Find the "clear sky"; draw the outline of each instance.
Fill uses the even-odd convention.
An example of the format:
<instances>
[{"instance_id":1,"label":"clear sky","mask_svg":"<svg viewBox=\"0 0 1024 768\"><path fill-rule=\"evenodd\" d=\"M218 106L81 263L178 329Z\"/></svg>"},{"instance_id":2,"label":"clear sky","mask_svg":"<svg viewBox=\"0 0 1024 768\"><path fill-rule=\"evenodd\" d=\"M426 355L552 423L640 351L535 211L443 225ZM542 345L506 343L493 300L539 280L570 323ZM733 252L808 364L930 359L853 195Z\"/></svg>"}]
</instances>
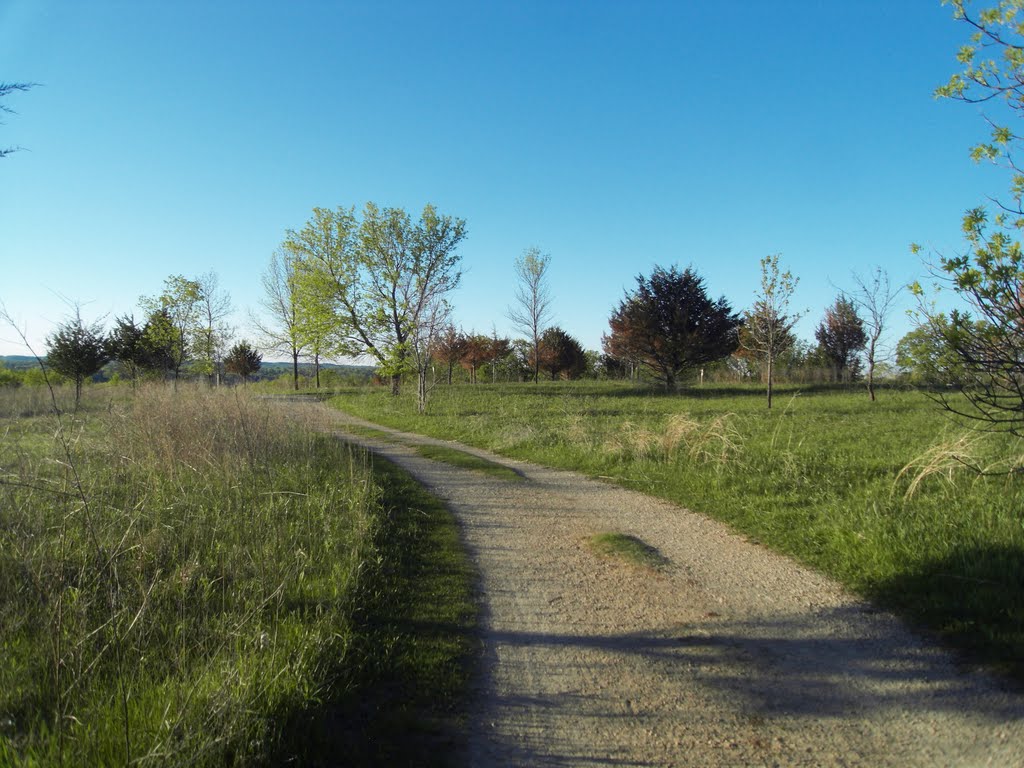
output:
<instances>
[{"instance_id":1,"label":"clear sky","mask_svg":"<svg viewBox=\"0 0 1024 768\"><path fill-rule=\"evenodd\" d=\"M765 0L645 2L444 2L189 0L161 3L91 0L0 0L0 81L41 84L3 102L17 111L0 125L0 145L26 148L0 161L0 298L37 348L77 300L86 319L135 312L139 295L158 295L167 275L215 272L234 300L238 337L253 337L246 309L258 310L261 271L288 228L301 228L314 206L399 206L416 213L428 202L467 221L462 285L454 297L456 321L468 330L514 334L505 315L514 293L513 259L530 245L549 253L557 324L596 350L613 306L655 265L695 266L715 298L723 294L738 311L753 302L761 257L775 252L800 279L794 305L810 312L797 329L805 340L854 269L865 274L877 263L901 284L923 275L922 257L909 253L911 241L946 254L962 249L960 215L1007 188L1006 175L968 160L969 147L986 136L978 108L933 99L932 91L956 70L955 52L969 34L937 0ZM12 330L0 328L0 354L26 353ZM893 337L910 328L900 310Z\"/></svg>"}]
</instances>

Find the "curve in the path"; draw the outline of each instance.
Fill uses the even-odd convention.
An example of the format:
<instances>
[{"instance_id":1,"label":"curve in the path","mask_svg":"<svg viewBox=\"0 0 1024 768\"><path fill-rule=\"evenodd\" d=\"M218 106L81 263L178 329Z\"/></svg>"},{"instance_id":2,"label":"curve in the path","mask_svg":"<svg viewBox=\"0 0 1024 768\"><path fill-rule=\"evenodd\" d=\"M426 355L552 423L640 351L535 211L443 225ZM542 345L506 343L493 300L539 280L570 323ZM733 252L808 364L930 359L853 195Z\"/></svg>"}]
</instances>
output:
<instances>
[{"instance_id":1,"label":"curve in the path","mask_svg":"<svg viewBox=\"0 0 1024 768\"><path fill-rule=\"evenodd\" d=\"M477 688L469 744L469 765L640 766L1024 766L1024 699L985 674L963 670L947 652L910 632L899 620L851 596L823 576L737 536L720 524L659 500L573 474L501 458L472 448L397 432L339 413L337 420L381 429L400 437L396 442L346 436L399 464L446 502L460 520L467 545L481 572L484 662ZM589 536L606 530L630 534L657 548L672 564L658 573L596 557L585 543ZM423 458L409 444L417 441L446 444L512 467L523 475L523 482L506 482Z\"/></svg>"}]
</instances>

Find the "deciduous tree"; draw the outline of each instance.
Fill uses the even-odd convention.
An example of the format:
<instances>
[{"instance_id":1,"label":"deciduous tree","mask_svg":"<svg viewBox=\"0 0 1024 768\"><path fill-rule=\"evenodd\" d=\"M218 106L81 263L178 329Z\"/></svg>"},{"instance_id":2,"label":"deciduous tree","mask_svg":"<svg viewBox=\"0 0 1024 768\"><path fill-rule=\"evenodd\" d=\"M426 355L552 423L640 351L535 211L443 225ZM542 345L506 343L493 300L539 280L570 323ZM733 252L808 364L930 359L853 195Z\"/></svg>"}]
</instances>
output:
<instances>
[{"instance_id":1,"label":"deciduous tree","mask_svg":"<svg viewBox=\"0 0 1024 768\"><path fill-rule=\"evenodd\" d=\"M195 372L208 377L212 383L219 384L225 355L233 330L227 322L233 309L230 294L220 286L218 274L211 271L200 276L194 281L198 289L197 318L193 334L192 353Z\"/></svg>"},{"instance_id":2,"label":"deciduous tree","mask_svg":"<svg viewBox=\"0 0 1024 768\"><path fill-rule=\"evenodd\" d=\"M951 0L955 18L969 26L972 38L957 54L963 69L936 91L938 96L984 105L991 131L990 139L975 146L971 152L976 161L988 160L1010 168L1010 200L998 202L994 218L984 206L971 209L963 216L962 225L968 244L967 253L939 257L934 273L967 305L944 315L925 299L919 284L913 289L921 300L920 313L931 337L942 338L947 350L958 359L964 378L956 383L965 396L963 400L938 396L948 410L977 422L985 429L1003 430L1024 438L1024 253L1019 238L1024 225L1024 173L1014 156L1022 137L1010 124L1024 114L1024 34L1021 25L1022 0L1007 0L973 12L964 0Z\"/></svg>"},{"instance_id":3,"label":"deciduous tree","mask_svg":"<svg viewBox=\"0 0 1024 768\"><path fill-rule=\"evenodd\" d=\"M300 311L300 292L298 270L298 256L291 250L281 247L272 254L268 266L260 277L264 293L259 302L266 312L265 316L252 315L252 322L261 335L260 345L265 349L288 355L292 362L293 387L297 391L299 387L298 360L307 342L303 329L303 320Z\"/></svg>"},{"instance_id":4,"label":"deciduous tree","mask_svg":"<svg viewBox=\"0 0 1024 768\"><path fill-rule=\"evenodd\" d=\"M741 348L746 350L762 362L765 367L767 390L767 408L772 408L773 385L775 364L778 357L793 345L795 338L791 330L800 317L799 313L789 313L789 304L798 282L789 271L780 272L779 255L764 256L761 260L761 286L752 309L745 312L743 328L740 333Z\"/></svg>"},{"instance_id":5,"label":"deciduous tree","mask_svg":"<svg viewBox=\"0 0 1024 768\"><path fill-rule=\"evenodd\" d=\"M552 318L551 304L552 299L547 279L547 274L551 258L549 254L542 254L537 247L529 247L514 262L517 285L514 305L508 309L508 316L516 328L530 340L533 346L534 369L533 374L534 382L538 381L539 373L540 349L541 337Z\"/></svg>"},{"instance_id":6,"label":"deciduous tree","mask_svg":"<svg viewBox=\"0 0 1024 768\"><path fill-rule=\"evenodd\" d=\"M476 384L478 380L477 373L480 367L486 364L490 358L491 341L487 336L471 332L465 336L465 341L463 355L460 361L462 366L466 369L470 376L470 382Z\"/></svg>"},{"instance_id":7,"label":"deciduous tree","mask_svg":"<svg viewBox=\"0 0 1024 768\"><path fill-rule=\"evenodd\" d=\"M874 373L880 352L879 343L887 327L889 317L896 304L901 288L892 286L887 272L877 265L867 279L856 273L852 276L856 287L850 296L863 315L866 337L866 350L865 354L867 366L866 383L870 399L875 402Z\"/></svg>"},{"instance_id":8,"label":"deciduous tree","mask_svg":"<svg viewBox=\"0 0 1024 768\"><path fill-rule=\"evenodd\" d=\"M197 280L188 279L181 275L172 275L165 279L164 291L156 297L141 297L140 304L149 314L146 334L148 343L152 348L163 350L168 356L169 369L176 381L195 346L201 315L202 287Z\"/></svg>"},{"instance_id":9,"label":"deciduous tree","mask_svg":"<svg viewBox=\"0 0 1024 768\"><path fill-rule=\"evenodd\" d=\"M897 365L909 375L911 382L930 386L947 385L963 386L967 381L962 360L947 343L946 336L949 322L945 315L937 312L929 321L925 322L904 335L897 343L895 353Z\"/></svg>"},{"instance_id":10,"label":"deciduous tree","mask_svg":"<svg viewBox=\"0 0 1024 768\"><path fill-rule=\"evenodd\" d=\"M611 347L631 351L670 390L674 388L681 375L700 366L728 356L738 347L738 330L742 322L723 296L714 302L708 296L702 279L690 266L681 272L674 265L669 271L659 266L654 269L650 277L637 276L637 289L626 295L609 319Z\"/></svg>"},{"instance_id":11,"label":"deciduous tree","mask_svg":"<svg viewBox=\"0 0 1024 768\"><path fill-rule=\"evenodd\" d=\"M449 325L438 334L434 349L434 355L437 360L445 365L447 369L447 384L452 384L454 366L460 362L465 354L467 341L466 336L453 325Z\"/></svg>"},{"instance_id":12,"label":"deciduous tree","mask_svg":"<svg viewBox=\"0 0 1024 768\"><path fill-rule=\"evenodd\" d=\"M391 378L393 393L398 393L402 376L416 367L422 383L426 376L431 338L444 326L446 296L460 281L458 247L467 233L464 220L440 214L428 204L416 222L403 210L395 208L381 209L367 202L360 222L352 209L314 209L312 217L300 231L288 230L286 245L301 258L303 279L311 283L311 289L329 297L337 321L339 352L355 357L366 353L376 359L381 373Z\"/></svg>"}]
</instances>

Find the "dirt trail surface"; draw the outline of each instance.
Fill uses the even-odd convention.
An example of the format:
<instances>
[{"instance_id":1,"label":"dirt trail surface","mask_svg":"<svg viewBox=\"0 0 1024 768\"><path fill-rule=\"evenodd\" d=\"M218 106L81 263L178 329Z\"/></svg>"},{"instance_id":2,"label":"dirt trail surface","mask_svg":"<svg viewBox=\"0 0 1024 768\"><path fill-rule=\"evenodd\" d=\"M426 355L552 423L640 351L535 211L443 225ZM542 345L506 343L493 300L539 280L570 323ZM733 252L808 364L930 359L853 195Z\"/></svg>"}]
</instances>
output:
<instances>
[{"instance_id":1,"label":"dirt trail surface","mask_svg":"<svg viewBox=\"0 0 1024 768\"><path fill-rule=\"evenodd\" d=\"M469 765L648 766L1024 766L1024 699L987 675L961 669L948 653L910 632L899 620L846 593L833 582L729 531L722 525L668 503L581 476L497 457L480 450L376 427L392 435L390 439L352 438L401 465L448 504L461 522L465 540L481 574L484 660L472 704ZM671 564L662 571L646 570L594 555L585 540L607 530L632 535L655 547ZM522 482L503 481L420 457L411 446L416 442L448 445L511 467L522 475ZM337 422L371 426L366 422L338 413Z\"/></svg>"}]
</instances>

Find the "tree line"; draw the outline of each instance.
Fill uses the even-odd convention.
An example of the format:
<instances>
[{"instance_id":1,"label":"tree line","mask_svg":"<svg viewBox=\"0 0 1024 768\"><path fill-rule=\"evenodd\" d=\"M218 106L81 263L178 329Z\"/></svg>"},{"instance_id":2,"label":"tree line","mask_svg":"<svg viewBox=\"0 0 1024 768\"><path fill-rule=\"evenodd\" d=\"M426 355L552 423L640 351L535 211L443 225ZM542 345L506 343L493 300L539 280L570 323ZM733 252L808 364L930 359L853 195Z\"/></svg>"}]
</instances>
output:
<instances>
[{"instance_id":1,"label":"tree line","mask_svg":"<svg viewBox=\"0 0 1024 768\"><path fill-rule=\"evenodd\" d=\"M221 288L216 273L210 272L193 279L175 274L166 278L162 293L138 299L145 319L137 322L133 313L116 317L110 330L106 331L102 320L88 322L83 319L79 305L46 339L45 365L74 384L77 404L84 383L110 362L116 362L119 371L133 383L145 379L177 381L184 374L204 378L218 385L226 374L235 374L244 381L260 370L262 354L245 339L232 344L233 330L227 323L233 308L229 294Z\"/></svg>"},{"instance_id":2,"label":"tree line","mask_svg":"<svg viewBox=\"0 0 1024 768\"><path fill-rule=\"evenodd\" d=\"M289 355L297 388L299 357L312 359L316 369L323 358L369 356L396 394L405 377L416 376L419 408L425 409L431 373L440 365L451 382L456 364L475 382L500 376L537 379L594 375L649 377L671 390L709 369L765 381L769 408L776 376L805 376L813 370L835 382L862 380L874 400L876 371L886 358L881 345L899 291L880 267L865 277L854 275L854 290L839 293L814 330L814 345L796 338L793 329L803 313L790 307L798 280L772 255L761 259L761 285L750 308L737 313L724 297L713 299L695 268L655 267L611 311L601 353L584 350L576 339L552 322L552 297L547 281L550 256L530 247L513 263L517 290L507 316L524 338L509 339L456 330L448 297L461 280L459 247L467 234L466 222L427 205L419 216L369 203L357 215L355 208L317 209L302 228L289 230L263 277L266 314L256 318L262 348ZM963 0L950 0L955 18L971 27L973 37L957 56L963 69L935 92L941 97L1000 106L1005 120L990 117L991 139L972 148L974 159L993 161L1011 169L1010 199L998 202L994 217L985 206L969 210L961 221L969 250L952 256L938 255L932 277L961 300L962 308L942 313L916 283L918 326L897 343L895 360L912 381L964 394L963 401L939 395L945 407L992 427L1024 434L1024 253L1018 237L1024 226L1024 175L1013 156L1019 137L1007 122L1024 112L1024 42L1018 21L1019 1L973 11ZM84 373L105 358L116 358L130 376L155 375L176 380L184 370L216 380L233 360L255 362L258 352L244 356L227 347L224 320L231 306L209 275L194 280L172 275L161 294L141 300L144 320L120 316L108 336L76 315L48 339L48 359L80 386ZM28 88L29 84L0 84L0 98Z\"/></svg>"}]
</instances>

